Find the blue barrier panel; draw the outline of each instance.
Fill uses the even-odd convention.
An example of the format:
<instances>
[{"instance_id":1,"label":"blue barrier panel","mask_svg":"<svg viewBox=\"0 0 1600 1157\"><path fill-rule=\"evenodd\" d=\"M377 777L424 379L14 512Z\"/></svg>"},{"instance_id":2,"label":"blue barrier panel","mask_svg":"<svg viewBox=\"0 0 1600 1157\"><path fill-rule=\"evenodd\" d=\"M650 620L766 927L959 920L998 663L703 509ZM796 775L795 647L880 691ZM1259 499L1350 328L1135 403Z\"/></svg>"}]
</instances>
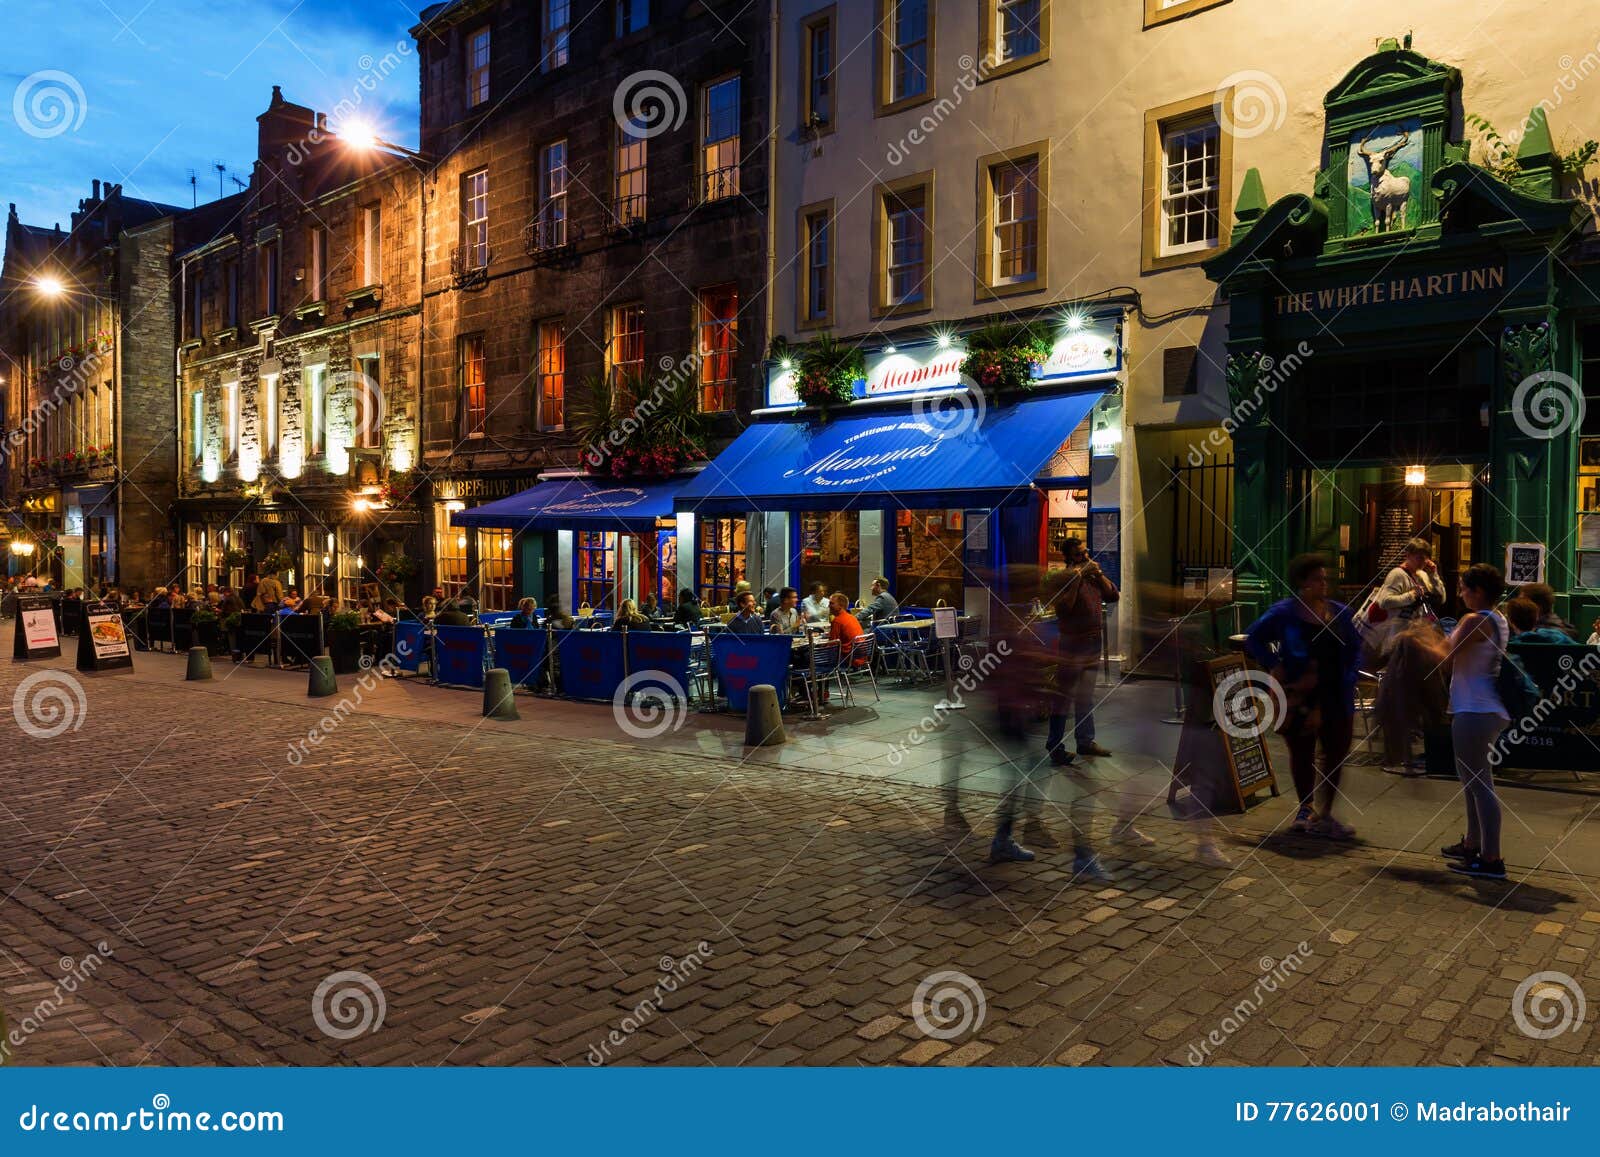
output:
<instances>
[{"instance_id":1,"label":"blue barrier panel","mask_svg":"<svg viewBox=\"0 0 1600 1157\"><path fill-rule=\"evenodd\" d=\"M579 699L612 700L623 680L623 640L621 634L607 631L575 630L554 632L560 672L561 694Z\"/></svg>"},{"instance_id":2,"label":"blue barrier panel","mask_svg":"<svg viewBox=\"0 0 1600 1157\"><path fill-rule=\"evenodd\" d=\"M497 627L509 622L515 616L516 612L506 611L504 612L481 612L478 617L480 623L487 626Z\"/></svg>"},{"instance_id":3,"label":"blue barrier panel","mask_svg":"<svg viewBox=\"0 0 1600 1157\"><path fill-rule=\"evenodd\" d=\"M506 669L513 684L535 684L542 673L547 647L546 632L538 629L514 629L501 627L493 633L493 650L495 666Z\"/></svg>"},{"instance_id":4,"label":"blue barrier panel","mask_svg":"<svg viewBox=\"0 0 1600 1157\"><path fill-rule=\"evenodd\" d=\"M410 619L400 619L394 625L395 640L394 663L396 669L413 673L418 673L426 652L426 635L425 626L420 620Z\"/></svg>"},{"instance_id":5,"label":"blue barrier panel","mask_svg":"<svg viewBox=\"0 0 1600 1157\"><path fill-rule=\"evenodd\" d=\"M777 690L780 706L786 706L793 648L791 638L785 635L740 635L725 633L710 638L712 672L728 701L731 711L742 712L747 709L749 688L759 684L772 684Z\"/></svg>"},{"instance_id":6,"label":"blue barrier panel","mask_svg":"<svg viewBox=\"0 0 1600 1157\"><path fill-rule=\"evenodd\" d=\"M438 683L471 688L482 688L484 680L484 660L486 653L486 637L482 628L475 626L441 626L436 629L434 640L434 678Z\"/></svg>"},{"instance_id":7,"label":"blue barrier panel","mask_svg":"<svg viewBox=\"0 0 1600 1157\"><path fill-rule=\"evenodd\" d=\"M689 632L669 633L649 631L630 631L627 636L629 676L633 690L658 688L676 697L687 699L689 684L688 670L693 637Z\"/></svg>"}]
</instances>

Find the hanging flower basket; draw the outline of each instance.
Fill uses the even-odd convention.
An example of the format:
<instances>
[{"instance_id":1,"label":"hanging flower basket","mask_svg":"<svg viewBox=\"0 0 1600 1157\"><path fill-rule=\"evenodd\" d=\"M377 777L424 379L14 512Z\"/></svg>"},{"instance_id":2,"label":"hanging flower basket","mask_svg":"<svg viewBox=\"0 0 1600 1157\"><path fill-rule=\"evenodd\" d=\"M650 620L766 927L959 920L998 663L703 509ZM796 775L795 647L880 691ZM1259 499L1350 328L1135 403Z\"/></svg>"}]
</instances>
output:
<instances>
[{"instance_id":1,"label":"hanging flower basket","mask_svg":"<svg viewBox=\"0 0 1600 1157\"><path fill-rule=\"evenodd\" d=\"M406 555L390 554L383 558L376 573L380 582L388 586L404 583L418 572L418 566L415 560Z\"/></svg>"},{"instance_id":2,"label":"hanging flower basket","mask_svg":"<svg viewBox=\"0 0 1600 1157\"><path fill-rule=\"evenodd\" d=\"M1031 390L1050 352L1050 344L1031 327L1023 325L996 325L977 331L967 339L967 351L959 372L987 394L1000 395Z\"/></svg>"},{"instance_id":3,"label":"hanging flower basket","mask_svg":"<svg viewBox=\"0 0 1600 1157\"><path fill-rule=\"evenodd\" d=\"M791 352L786 344L774 343L774 353L790 358L796 365L796 394L803 405L819 410L824 422L832 408L847 405L854 399L854 383L865 376L865 358L859 348L839 342L827 334L815 341Z\"/></svg>"},{"instance_id":4,"label":"hanging flower basket","mask_svg":"<svg viewBox=\"0 0 1600 1157\"><path fill-rule=\"evenodd\" d=\"M293 569L295 563L288 550L280 546L275 546L261 559L260 573L267 575L278 575Z\"/></svg>"}]
</instances>

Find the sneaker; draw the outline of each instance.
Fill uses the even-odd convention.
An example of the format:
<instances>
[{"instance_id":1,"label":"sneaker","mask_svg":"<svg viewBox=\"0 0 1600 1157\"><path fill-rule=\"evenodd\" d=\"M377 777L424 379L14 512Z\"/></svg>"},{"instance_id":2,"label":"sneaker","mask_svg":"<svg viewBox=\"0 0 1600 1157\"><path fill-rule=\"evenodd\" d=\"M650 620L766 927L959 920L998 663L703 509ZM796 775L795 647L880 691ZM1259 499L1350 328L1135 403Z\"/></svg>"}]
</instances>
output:
<instances>
[{"instance_id":1,"label":"sneaker","mask_svg":"<svg viewBox=\"0 0 1600 1157\"><path fill-rule=\"evenodd\" d=\"M1290 826L1292 832L1305 833L1316 818L1313 809L1308 806L1302 806L1298 810Z\"/></svg>"},{"instance_id":2,"label":"sneaker","mask_svg":"<svg viewBox=\"0 0 1600 1157\"><path fill-rule=\"evenodd\" d=\"M1478 878L1501 880L1506 880L1506 871L1503 859L1487 860L1478 855L1474 855L1463 861L1451 863L1449 867L1451 871Z\"/></svg>"},{"instance_id":3,"label":"sneaker","mask_svg":"<svg viewBox=\"0 0 1600 1157\"><path fill-rule=\"evenodd\" d=\"M1079 747L1076 754L1081 757L1102 756L1109 756L1113 753L1096 742L1091 741L1088 745Z\"/></svg>"},{"instance_id":4,"label":"sneaker","mask_svg":"<svg viewBox=\"0 0 1600 1157\"><path fill-rule=\"evenodd\" d=\"M1227 869L1233 866L1232 861L1211 842L1201 843L1196 849L1195 856L1196 861L1204 866L1221 869Z\"/></svg>"},{"instance_id":5,"label":"sneaker","mask_svg":"<svg viewBox=\"0 0 1600 1157\"><path fill-rule=\"evenodd\" d=\"M1402 770L1401 774L1407 778L1422 778L1427 776L1427 770L1425 766L1419 765L1407 764Z\"/></svg>"},{"instance_id":6,"label":"sneaker","mask_svg":"<svg viewBox=\"0 0 1600 1157\"><path fill-rule=\"evenodd\" d=\"M943 824L945 828L965 833L971 831L971 824L956 806L952 805L945 809L943 817Z\"/></svg>"},{"instance_id":7,"label":"sneaker","mask_svg":"<svg viewBox=\"0 0 1600 1157\"><path fill-rule=\"evenodd\" d=\"M991 843L989 857L990 863L1011 862L1032 862L1035 858L1034 853L1023 847L1010 837L997 835Z\"/></svg>"},{"instance_id":8,"label":"sneaker","mask_svg":"<svg viewBox=\"0 0 1600 1157\"><path fill-rule=\"evenodd\" d=\"M1440 855L1446 859L1468 860L1476 856L1476 850L1465 845L1463 840L1459 840L1454 844L1440 848Z\"/></svg>"},{"instance_id":9,"label":"sneaker","mask_svg":"<svg viewBox=\"0 0 1600 1157\"><path fill-rule=\"evenodd\" d=\"M1054 849L1060 846L1058 842L1039 820L1028 820L1024 826L1023 838L1037 847L1045 849Z\"/></svg>"},{"instance_id":10,"label":"sneaker","mask_svg":"<svg viewBox=\"0 0 1600 1157\"><path fill-rule=\"evenodd\" d=\"M1393 775L1404 775L1408 774L1407 769L1399 765L1383 765L1381 769L1383 773Z\"/></svg>"},{"instance_id":11,"label":"sneaker","mask_svg":"<svg viewBox=\"0 0 1600 1157\"><path fill-rule=\"evenodd\" d=\"M1092 852L1080 849L1074 853L1073 873L1075 877L1083 877L1099 882L1110 882L1114 878L1103 867L1096 856Z\"/></svg>"},{"instance_id":12,"label":"sneaker","mask_svg":"<svg viewBox=\"0 0 1600 1157\"><path fill-rule=\"evenodd\" d=\"M1111 836L1111 842L1138 847L1149 847L1155 844L1155 840L1135 827L1132 823L1114 827Z\"/></svg>"},{"instance_id":13,"label":"sneaker","mask_svg":"<svg viewBox=\"0 0 1600 1157\"><path fill-rule=\"evenodd\" d=\"M1344 841L1353 840L1356 836L1355 829L1342 823L1331 816L1322 816L1313 821L1306 829L1309 834L1331 839Z\"/></svg>"}]
</instances>

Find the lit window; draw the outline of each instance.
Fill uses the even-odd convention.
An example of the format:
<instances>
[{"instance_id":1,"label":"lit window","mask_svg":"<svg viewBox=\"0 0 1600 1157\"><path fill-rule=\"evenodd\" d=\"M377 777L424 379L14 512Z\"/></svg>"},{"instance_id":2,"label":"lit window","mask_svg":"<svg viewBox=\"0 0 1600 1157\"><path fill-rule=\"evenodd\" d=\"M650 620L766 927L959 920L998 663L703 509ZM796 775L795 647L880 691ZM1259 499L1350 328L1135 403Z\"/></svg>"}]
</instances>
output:
<instances>
[{"instance_id":1,"label":"lit window","mask_svg":"<svg viewBox=\"0 0 1600 1157\"><path fill-rule=\"evenodd\" d=\"M325 230L319 226L310 228L308 235L309 267L306 298L307 302L316 302L324 300L326 296L327 254L327 235Z\"/></svg>"},{"instance_id":2,"label":"lit window","mask_svg":"<svg viewBox=\"0 0 1600 1157\"><path fill-rule=\"evenodd\" d=\"M633 134L625 127L618 125L617 133L613 216L617 225L625 227L644 219L646 214L647 138Z\"/></svg>"},{"instance_id":3,"label":"lit window","mask_svg":"<svg viewBox=\"0 0 1600 1157\"><path fill-rule=\"evenodd\" d=\"M619 386L630 378L642 379L644 375L645 352L644 347L644 307L640 304L629 304L613 308L610 314L607 360L614 386Z\"/></svg>"},{"instance_id":4,"label":"lit window","mask_svg":"<svg viewBox=\"0 0 1600 1157\"><path fill-rule=\"evenodd\" d=\"M381 281L381 211L379 205L370 205L362 208L361 265L363 286L378 285Z\"/></svg>"},{"instance_id":5,"label":"lit window","mask_svg":"<svg viewBox=\"0 0 1600 1157\"><path fill-rule=\"evenodd\" d=\"M993 222L993 267L990 274L995 284L1033 281L1038 275L1039 158L1031 157L994 166L990 170Z\"/></svg>"},{"instance_id":6,"label":"lit window","mask_svg":"<svg viewBox=\"0 0 1600 1157\"><path fill-rule=\"evenodd\" d=\"M490 49L491 33L487 26L473 33L468 39L467 50L467 106L473 108L486 102L489 98L490 68Z\"/></svg>"},{"instance_id":7,"label":"lit window","mask_svg":"<svg viewBox=\"0 0 1600 1157\"><path fill-rule=\"evenodd\" d=\"M201 389L191 393L190 408L191 459L197 466L203 461L204 447L204 422L205 416L204 393Z\"/></svg>"},{"instance_id":8,"label":"lit window","mask_svg":"<svg viewBox=\"0 0 1600 1157\"><path fill-rule=\"evenodd\" d=\"M306 460L308 464L324 453L326 428L326 367L322 365L311 365L303 370L304 393L302 400L303 435Z\"/></svg>"},{"instance_id":9,"label":"lit window","mask_svg":"<svg viewBox=\"0 0 1600 1157\"><path fill-rule=\"evenodd\" d=\"M704 180L703 199L709 201L736 195L739 191L740 141L740 85L738 76L707 85L704 91L702 125L702 157Z\"/></svg>"},{"instance_id":10,"label":"lit window","mask_svg":"<svg viewBox=\"0 0 1600 1157\"><path fill-rule=\"evenodd\" d=\"M1220 128L1214 121L1170 129L1164 133L1162 141L1163 175L1161 198L1161 250L1163 254L1177 254L1215 247L1220 240L1219 176Z\"/></svg>"},{"instance_id":11,"label":"lit window","mask_svg":"<svg viewBox=\"0 0 1600 1157\"><path fill-rule=\"evenodd\" d=\"M612 607L616 580L617 534L612 532L581 531L575 536L576 596L580 607L587 605L592 609L607 609Z\"/></svg>"},{"instance_id":12,"label":"lit window","mask_svg":"<svg viewBox=\"0 0 1600 1157\"><path fill-rule=\"evenodd\" d=\"M443 588L447 597L454 597L460 594L467 582L467 538L464 531L450 525L451 503L438 503L435 508L435 543L437 584Z\"/></svg>"},{"instance_id":13,"label":"lit window","mask_svg":"<svg viewBox=\"0 0 1600 1157\"><path fill-rule=\"evenodd\" d=\"M224 434L223 457L226 463L237 459L239 447L240 413L240 403L239 386L237 381L223 384L223 400Z\"/></svg>"},{"instance_id":14,"label":"lit window","mask_svg":"<svg viewBox=\"0 0 1600 1157\"><path fill-rule=\"evenodd\" d=\"M278 457L279 424L278 375L269 374L261 377L258 398L258 424L261 460L270 463Z\"/></svg>"},{"instance_id":15,"label":"lit window","mask_svg":"<svg viewBox=\"0 0 1600 1157\"><path fill-rule=\"evenodd\" d=\"M547 71L566 65L569 58L570 0L545 0L544 13L543 69Z\"/></svg>"},{"instance_id":16,"label":"lit window","mask_svg":"<svg viewBox=\"0 0 1600 1157\"><path fill-rule=\"evenodd\" d=\"M702 290L699 296L698 348L700 375L700 405L703 412L717 412L732 409L738 344L738 295L736 286L726 285Z\"/></svg>"},{"instance_id":17,"label":"lit window","mask_svg":"<svg viewBox=\"0 0 1600 1157\"><path fill-rule=\"evenodd\" d=\"M538 328L537 370L538 392L538 426L544 430L561 430L564 426L565 347L564 326L559 322L544 322Z\"/></svg>"},{"instance_id":18,"label":"lit window","mask_svg":"<svg viewBox=\"0 0 1600 1157\"><path fill-rule=\"evenodd\" d=\"M502 529L478 530L477 541L478 554L477 591L480 604L484 610L508 610L513 608L513 537L509 531Z\"/></svg>"},{"instance_id":19,"label":"lit window","mask_svg":"<svg viewBox=\"0 0 1600 1157\"><path fill-rule=\"evenodd\" d=\"M466 437L483 437L486 419L486 373L484 339L481 334L461 336L458 346L458 378L460 393L461 434Z\"/></svg>"},{"instance_id":20,"label":"lit window","mask_svg":"<svg viewBox=\"0 0 1600 1157\"><path fill-rule=\"evenodd\" d=\"M380 373L380 360L375 354L358 358L359 375L352 388L353 416L353 446L370 449L379 446L384 407Z\"/></svg>"}]
</instances>

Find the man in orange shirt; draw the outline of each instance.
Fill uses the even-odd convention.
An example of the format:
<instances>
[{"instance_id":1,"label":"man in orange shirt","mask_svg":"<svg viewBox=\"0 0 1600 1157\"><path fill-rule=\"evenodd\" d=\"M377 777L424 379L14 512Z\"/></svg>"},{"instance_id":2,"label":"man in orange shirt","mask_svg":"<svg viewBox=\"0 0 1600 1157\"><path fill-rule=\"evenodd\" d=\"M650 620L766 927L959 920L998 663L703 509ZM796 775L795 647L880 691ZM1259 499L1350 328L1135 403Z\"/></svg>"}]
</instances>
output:
<instances>
[{"instance_id":1,"label":"man in orange shirt","mask_svg":"<svg viewBox=\"0 0 1600 1157\"><path fill-rule=\"evenodd\" d=\"M855 640L865 632L859 621L851 611L849 597L842 593L834 593L830 599L830 608L832 616L829 632L829 642L839 642L841 657L848 656ZM828 688L824 686L822 692L822 700L825 704L828 698ZM866 660L857 658L852 665L862 666Z\"/></svg>"}]
</instances>

